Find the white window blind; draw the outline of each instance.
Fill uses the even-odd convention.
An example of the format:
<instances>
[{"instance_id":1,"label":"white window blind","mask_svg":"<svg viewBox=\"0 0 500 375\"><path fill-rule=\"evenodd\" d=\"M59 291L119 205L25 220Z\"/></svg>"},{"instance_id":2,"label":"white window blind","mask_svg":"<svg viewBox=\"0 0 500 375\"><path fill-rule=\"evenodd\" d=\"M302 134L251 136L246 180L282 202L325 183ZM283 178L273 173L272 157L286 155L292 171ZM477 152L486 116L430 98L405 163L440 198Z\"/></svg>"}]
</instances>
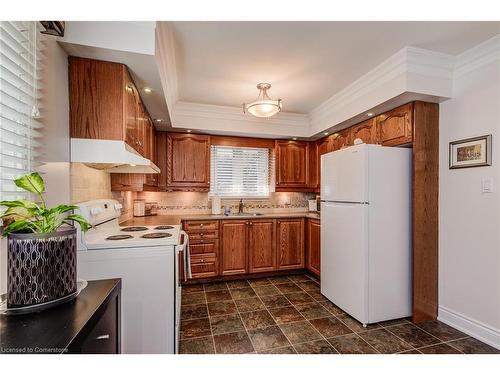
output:
<instances>
[{"instance_id":1,"label":"white window blind","mask_svg":"<svg viewBox=\"0 0 500 375\"><path fill-rule=\"evenodd\" d=\"M213 145L211 151L211 177L210 194L225 197L268 197L270 192L272 165L273 158L270 150L266 148L236 147L223 146Z\"/></svg>"},{"instance_id":2,"label":"white window blind","mask_svg":"<svg viewBox=\"0 0 500 375\"><path fill-rule=\"evenodd\" d=\"M39 129L42 125L31 117L36 106L37 87L36 58L37 22L12 22L0 21L0 200L7 200L27 198L27 194L15 186L12 180L24 174L33 170L37 155L35 149L37 145L36 138L40 136Z\"/></svg>"}]
</instances>

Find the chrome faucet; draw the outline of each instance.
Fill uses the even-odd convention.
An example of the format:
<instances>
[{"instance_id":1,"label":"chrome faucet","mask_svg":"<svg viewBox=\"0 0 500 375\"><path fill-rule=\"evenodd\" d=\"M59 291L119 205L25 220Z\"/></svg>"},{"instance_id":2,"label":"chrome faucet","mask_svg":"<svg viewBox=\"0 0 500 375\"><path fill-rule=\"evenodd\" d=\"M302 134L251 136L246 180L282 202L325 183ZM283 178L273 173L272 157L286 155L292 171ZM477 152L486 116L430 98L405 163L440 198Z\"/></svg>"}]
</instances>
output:
<instances>
[{"instance_id":1,"label":"chrome faucet","mask_svg":"<svg viewBox=\"0 0 500 375\"><path fill-rule=\"evenodd\" d=\"M240 199L238 207L238 213L241 214L243 213L243 209L244 207L242 199Z\"/></svg>"}]
</instances>

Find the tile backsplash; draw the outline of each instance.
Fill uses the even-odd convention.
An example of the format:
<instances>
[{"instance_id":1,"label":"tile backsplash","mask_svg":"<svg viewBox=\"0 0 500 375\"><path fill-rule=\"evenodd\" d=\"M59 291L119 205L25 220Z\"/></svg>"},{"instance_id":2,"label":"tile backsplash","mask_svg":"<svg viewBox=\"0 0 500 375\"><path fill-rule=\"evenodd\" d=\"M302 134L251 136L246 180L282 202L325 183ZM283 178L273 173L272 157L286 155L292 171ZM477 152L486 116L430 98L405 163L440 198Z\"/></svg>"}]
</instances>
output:
<instances>
[{"instance_id":1,"label":"tile backsplash","mask_svg":"<svg viewBox=\"0 0 500 375\"><path fill-rule=\"evenodd\" d=\"M71 163L70 171L71 181L71 199L72 203L77 203L97 199L106 199L112 198L111 185L109 173L89 167L81 163Z\"/></svg>"},{"instance_id":2,"label":"tile backsplash","mask_svg":"<svg viewBox=\"0 0 500 375\"><path fill-rule=\"evenodd\" d=\"M164 215L195 214L207 214L211 213L211 200L207 193L191 192L141 192L137 194L137 198L152 202L158 202L158 215ZM308 210L308 199L314 199L316 195L307 193L283 192L272 193L268 199L243 199L245 211L250 212L254 211L265 212L276 212L283 211L292 212L294 211L299 212ZM229 206L233 211L238 209L239 199L222 199L221 206Z\"/></svg>"}]
</instances>

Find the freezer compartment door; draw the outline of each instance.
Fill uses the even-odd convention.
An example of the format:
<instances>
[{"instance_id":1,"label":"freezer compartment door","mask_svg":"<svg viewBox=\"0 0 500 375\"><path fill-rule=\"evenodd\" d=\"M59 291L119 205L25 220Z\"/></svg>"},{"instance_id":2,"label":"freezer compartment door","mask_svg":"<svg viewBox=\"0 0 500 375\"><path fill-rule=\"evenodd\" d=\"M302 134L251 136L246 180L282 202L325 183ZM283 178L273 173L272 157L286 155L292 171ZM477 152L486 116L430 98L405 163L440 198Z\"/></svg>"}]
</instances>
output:
<instances>
[{"instance_id":1,"label":"freezer compartment door","mask_svg":"<svg viewBox=\"0 0 500 375\"><path fill-rule=\"evenodd\" d=\"M321 293L332 302L362 323L367 323L368 315L367 297L368 249L368 214L369 206L365 204L354 204L321 202Z\"/></svg>"},{"instance_id":2,"label":"freezer compartment door","mask_svg":"<svg viewBox=\"0 0 500 375\"><path fill-rule=\"evenodd\" d=\"M361 145L353 146L344 149L322 155L321 158L321 200L328 201L357 202L366 202L369 200L368 195L368 167L367 156L368 150L365 144Z\"/></svg>"}]
</instances>

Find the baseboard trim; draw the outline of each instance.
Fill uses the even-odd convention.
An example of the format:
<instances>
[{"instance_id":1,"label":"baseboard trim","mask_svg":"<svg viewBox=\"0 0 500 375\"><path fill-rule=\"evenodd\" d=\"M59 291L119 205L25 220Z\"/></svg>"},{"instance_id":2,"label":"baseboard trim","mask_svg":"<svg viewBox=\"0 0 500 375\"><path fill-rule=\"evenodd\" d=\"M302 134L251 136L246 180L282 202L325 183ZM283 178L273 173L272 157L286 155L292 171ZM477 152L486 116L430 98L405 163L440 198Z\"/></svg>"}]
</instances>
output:
<instances>
[{"instance_id":1,"label":"baseboard trim","mask_svg":"<svg viewBox=\"0 0 500 375\"><path fill-rule=\"evenodd\" d=\"M438 312L438 320L455 328L469 335L498 349L500 349L500 330L496 329L464 315L445 307L439 307Z\"/></svg>"}]
</instances>

